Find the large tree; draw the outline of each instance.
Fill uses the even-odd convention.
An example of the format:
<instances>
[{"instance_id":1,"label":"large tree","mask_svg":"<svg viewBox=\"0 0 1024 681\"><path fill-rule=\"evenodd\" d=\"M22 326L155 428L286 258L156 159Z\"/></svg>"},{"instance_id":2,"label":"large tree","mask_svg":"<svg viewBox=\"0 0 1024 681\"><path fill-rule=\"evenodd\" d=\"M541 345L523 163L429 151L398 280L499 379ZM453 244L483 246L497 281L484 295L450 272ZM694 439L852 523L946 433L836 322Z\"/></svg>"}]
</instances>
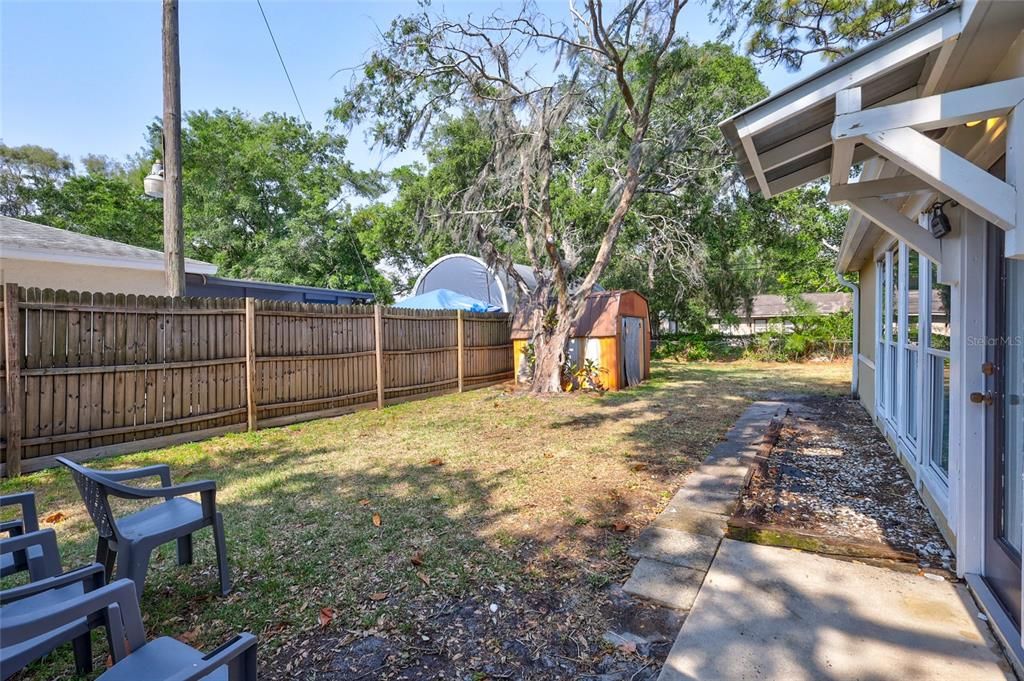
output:
<instances>
[{"instance_id":1,"label":"large tree","mask_svg":"<svg viewBox=\"0 0 1024 681\"><path fill-rule=\"evenodd\" d=\"M467 188L431 209L432 218L453 228L494 267L504 269L520 285L521 314L528 316L535 355L533 391L560 391L564 348L572 325L583 312L585 300L610 263L620 235L643 185L665 181L655 171L659 159L671 158L671 147L684 148L689 141L686 130L665 130L656 139L650 135L660 101L657 95L667 76L666 57L676 37L679 15L687 0L632 0L607 13L601 0L587 0L580 6L570 4L571 20L564 26L543 16L532 3L526 2L517 13L456 21L426 11L394 20L368 61L358 82L335 112L348 121L375 120L371 130L378 142L397 149L426 138L437 119L443 120L454 110L472 112L492 140L486 160L474 172ZM554 212L553 192L561 176L580 168L560 166L555 147L569 120L580 114L591 93L610 93L614 98L600 97L591 111L604 121L593 132L601 148L591 147L585 162L609 178L596 241L584 237L591 229ZM525 254L539 284L532 291L515 271L510 244Z\"/></svg>"},{"instance_id":2,"label":"large tree","mask_svg":"<svg viewBox=\"0 0 1024 681\"><path fill-rule=\"evenodd\" d=\"M186 115L182 141L183 165L184 221L188 254L217 264L222 275L282 282L375 291L386 299L389 294L388 282L366 261L352 225L352 212L347 200L355 196L374 196L382 189L376 173L355 171L345 157L346 138L330 129L316 130L292 117L270 112L256 119L240 111L192 112ZM156 127L152 138L159 139Z\"/></svg>"},{"instance_id":3,"label":"large tree","mask_svg":"<svg viewBox=\"0 0 1024 681\"><path fill-rule=\"evenodd\" d=\"M902 27L921 14L952 2L954 0L712 0L712 17L723 23L725 35L743 34L748 53L764 62L784 64L792 70L800 70L806 57L816 55L828 60L839 58L859 46L877 39Z\"/></svg>"},{"instance_id":4,"label":"large tree","mask_svg":"<svg viewBox=\"0 0 1024 681\"><path fill-rule=\"evenodd\" d=\"M71 160L52 149L30 144L18 146L10 146L0 142L0 215L11 217L29 217L38 210L35 202L37 192L65 179L73 174L74 166Z\"/></svg>"}]
</instances>

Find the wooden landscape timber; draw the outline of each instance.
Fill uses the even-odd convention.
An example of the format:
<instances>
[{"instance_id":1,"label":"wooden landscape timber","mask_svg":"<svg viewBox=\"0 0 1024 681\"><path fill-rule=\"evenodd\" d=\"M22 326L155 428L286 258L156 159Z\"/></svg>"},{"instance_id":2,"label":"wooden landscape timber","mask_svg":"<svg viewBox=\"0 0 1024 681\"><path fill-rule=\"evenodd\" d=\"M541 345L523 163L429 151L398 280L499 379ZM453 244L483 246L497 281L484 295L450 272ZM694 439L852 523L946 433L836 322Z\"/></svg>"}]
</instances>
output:
<instances>
[{"instance_id":1,"label":"wooden landscape timber","mask_svg":"<svg viewBox=\"0 0 1024 681\"><path fill-rule=\"evenodd\" d=\"M233 432L275 426L487 386L513 377L509 316L503 313L464 313L382 307L326 305L248 299L180 298L26 289L10 283L5 286L0 328L5 347L0 360L0 472L11 476L52 466L57 454L80 460L147 449Z\"/></svg>"}]
</instances>

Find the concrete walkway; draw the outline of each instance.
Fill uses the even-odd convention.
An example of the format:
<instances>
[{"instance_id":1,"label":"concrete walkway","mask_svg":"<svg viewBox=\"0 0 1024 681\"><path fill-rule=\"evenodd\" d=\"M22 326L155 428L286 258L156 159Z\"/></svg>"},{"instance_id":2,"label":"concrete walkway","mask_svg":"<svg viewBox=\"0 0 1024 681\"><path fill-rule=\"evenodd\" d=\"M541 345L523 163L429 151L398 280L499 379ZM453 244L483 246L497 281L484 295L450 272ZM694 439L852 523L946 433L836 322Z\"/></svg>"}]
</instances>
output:
<instances>
[{"instance_id":1,"label":"concrete walkway","mask_svg":"<svg viewBox=\"0 0 1024 681\"><path fill-rule=\"evenodd\" d=\"M987 681L1016 679L964 586L923 577L797 551L723 539L680 633L667 658L658 681L745 681L749 680L790 681L833 680L854 681Z\"/></svg>"}]
</instances>

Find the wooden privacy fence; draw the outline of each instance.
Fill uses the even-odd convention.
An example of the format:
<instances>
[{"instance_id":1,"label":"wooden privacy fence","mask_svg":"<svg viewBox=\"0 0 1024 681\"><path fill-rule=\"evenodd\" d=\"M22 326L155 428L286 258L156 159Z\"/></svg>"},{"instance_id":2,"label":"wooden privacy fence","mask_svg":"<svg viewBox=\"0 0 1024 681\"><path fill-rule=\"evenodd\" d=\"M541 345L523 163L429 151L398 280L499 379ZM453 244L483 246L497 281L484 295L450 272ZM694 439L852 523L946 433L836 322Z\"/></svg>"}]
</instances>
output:
<instances>
[{"instance_id":1,"label":"wooden privacy fence","mask_svg":"<svg viewBox=\"0 0 1024 681\"><path fill-rule=\"evenodd\" d=\"M28 289L10 283L4 287L0 332L5 344L0 357L0 459L3 474L12 476L54 465L56 454L80 460L159 447L235 431L280 425L495 384L513 376L509 315L401 309L377 306L339 306L245 299L178 298Z\"/></svg>"}]
</instances>

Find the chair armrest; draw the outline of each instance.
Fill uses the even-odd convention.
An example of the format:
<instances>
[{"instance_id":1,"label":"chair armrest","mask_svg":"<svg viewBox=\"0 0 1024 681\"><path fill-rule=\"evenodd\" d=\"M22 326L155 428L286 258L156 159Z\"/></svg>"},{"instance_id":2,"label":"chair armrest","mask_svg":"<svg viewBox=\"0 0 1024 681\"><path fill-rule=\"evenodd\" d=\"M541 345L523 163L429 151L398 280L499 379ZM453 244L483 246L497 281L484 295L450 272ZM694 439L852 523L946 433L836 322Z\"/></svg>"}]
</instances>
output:
<instances>
[{"instance_id":1,"label":"chair armrest","mask_svg":"<svg viewBox=\"0 0 1024 681\"><path fill-rule=\"evenodd\" d=\"M61 571L61 561L55 531L51 529L46 529L7 538L0 539L0 554L14 553L20 551L25 551L31 547L37 546L42 549L44 568L47 576L58 575Z\"/></svg>"},{"instance_id":2,"label":"chair armrest","mask_svg":"<svg viewBox=\"0 0 1024 681\"><path fill-rule=\"evenodd\" d=\"M24 525L21 519L0 522L0 533L6 533L10 536L17 536L24 533Z\"/></svg>"},{"instance_id":3,"label":"chair armrest","mask_svg":"<svg viewBox=\"0 0 1024 681\"><path fill-rule=\"evenodd\" d=\"M107 493L118 498L133 499L143 499L164 498L169 499L174 497L197 493L215 491L216 487L216 482L212 480L205 480L157 488L143 488L126 485L111 480L102 483Z\"/></svg>"},{"instance_id":4,"label":"chair armrest","mask_svg":"<svg viewBox=\"0 0 1024 681\"><path fill-rule=\"evenodd\" d=\"M35 496L33 492L25 492L16 494L0 496L0 507L17 505L21 507L22 511L21 518L25 532L34 532L39 529L38 522L38 516L35 501Z\"/></svg>"},{"instance_id":5,"label":"chair armrest","mask_svg":"<svg viewBox=\"0 0 1024 681\"><path fill-rule=\"evenodd\" d=\"M72 599L32 612L0 619L0 633L6 645L19 643L47 633L83 618L91 618L102 612L105 618L113 648L112 653L115 661L124 657L124 644L126 640L130 650L138 649L146 642L134 583L130 580L122 579Z\"/></svg>"},{"instance_id":6,"label":"chair armrest","mask_svg":"<svg viewBox=\"0 0 1024 681\"><path fill-rule=\"evenodd\" d=\"M82 583L84 592L89 592L104 586L105 580L105 571L103 566L97 562L93 564L72 570L65 573L1 591L0 592L0 605L17 601L49 590L63 587L76 583Z\"/></svg>"},{"instance_id":7,"label":"chair armrest","mask_svg":"<svg viewBox=\"0 0 1024 681\"><path fill-rule=\"evenodd\" d=\"M220 667L238 664L253 664L253 678L255 678L255 648L258 640L254 635L247 633L241 633L204 656L200 662L170 677L165 681L195 681L205 678ZM238 659L251 650L252 652L251 661ZM248 677L242 675L244 668L237 676L231 675L230 678L244 679Z\"/></svg>"},{"instance_id":8,"label":"chair armrest","mask_svg":"<svg viewBox=\"0 0 1024 681\"><path fill-rule=\"evenodd\" d=\"M164 464L158 464L135 469L119 470L100 470L96 471L108 479L120 482L127 480L134 480L147 477L156 476L160 478L162 487L168 487L172 486L170 469L168 465Z\"/></svg>"}]
</instances>

